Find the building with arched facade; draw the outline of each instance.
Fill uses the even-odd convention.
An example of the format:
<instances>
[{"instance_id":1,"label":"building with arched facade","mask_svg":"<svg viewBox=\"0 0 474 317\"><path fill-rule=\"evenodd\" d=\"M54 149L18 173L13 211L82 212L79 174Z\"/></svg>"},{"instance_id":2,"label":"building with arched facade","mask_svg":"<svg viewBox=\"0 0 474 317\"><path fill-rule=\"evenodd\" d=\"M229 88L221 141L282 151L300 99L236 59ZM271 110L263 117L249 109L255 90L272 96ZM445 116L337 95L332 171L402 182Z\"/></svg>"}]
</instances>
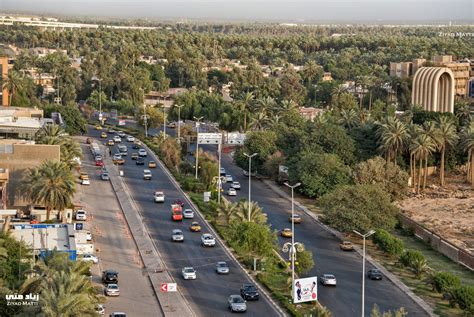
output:
<instances>
[{"instance_id":1,"label":"building with arched facade","mask_svg":"<svg viewBox=\"0 0 474 317\"><path fill-rule=\"evenodd\" d=\"M455 81L453 72L448 67L421 67L415 74L413 79L412 96L412 104L422 106L423 109L427 111L442 112L448 112L453 113L454 109Z\"/></svg>"}]
</instances>

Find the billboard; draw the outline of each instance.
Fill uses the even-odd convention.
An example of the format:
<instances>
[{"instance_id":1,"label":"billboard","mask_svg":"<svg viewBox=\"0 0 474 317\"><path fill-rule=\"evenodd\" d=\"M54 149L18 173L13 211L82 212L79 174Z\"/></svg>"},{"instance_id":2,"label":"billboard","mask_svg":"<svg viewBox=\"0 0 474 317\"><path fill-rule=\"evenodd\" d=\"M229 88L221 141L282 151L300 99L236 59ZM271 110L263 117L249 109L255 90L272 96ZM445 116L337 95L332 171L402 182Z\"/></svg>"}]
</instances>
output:
<instances>
[{"instance_id":1,"label":"billboard","mask_svg":"<svg viewBox=\"0 0 474 317\"><path fill-rule=\"evenodd\" d=\"M317 300L317 277L310 277L308 278L297 279L294 281L293 294L293 303L299 303Z\"/></svg>"},{"instance_id":2,"label":"billboard","mask_svg":"<svg viewBox=\"0 0 474 317\"><path fill-rule=\"evenodd\" d=\"M199 144L220 144L222 141L222 134L220 133L198 133L197 138L198 145Z\"/></svg>"}]
</instances>

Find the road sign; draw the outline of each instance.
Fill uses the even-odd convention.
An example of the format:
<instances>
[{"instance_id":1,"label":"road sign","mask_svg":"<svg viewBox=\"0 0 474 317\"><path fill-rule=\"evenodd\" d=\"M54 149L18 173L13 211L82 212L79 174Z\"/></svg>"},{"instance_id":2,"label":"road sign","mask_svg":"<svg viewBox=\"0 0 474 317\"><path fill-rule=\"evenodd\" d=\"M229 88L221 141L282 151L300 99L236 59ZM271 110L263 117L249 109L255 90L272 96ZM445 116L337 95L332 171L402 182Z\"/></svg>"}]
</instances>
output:
<instances>
[{"instance_id":1,"label":"road sign","mask_svg":"<svg viewBox=\"0 0 474 317\"><path fill-rule=\"evenodd\" d=\"M228 144L237 145L243 145L246 139L246 135L245 133L233 132L228 132L227 135L225 143Z\"/></svg>"},{"instance_id":2,"label":"road sign","mask_svg":"<svg viewBox=\"0 0 474 317\"><path fill-rule=\"evenodd\" d=\"M177 284L175 283L162 283L160 288L161 292L176 292L177 290Z\"/></svg>"},{"instance_id":3,"label":"road sign","mask_svg":"<svg viewBox=\"0 0 474 317\"><path fill-rule=\"evenodd\" d=\"M294 290L293 297L293 303L299 303L317 300L317 277L308 277L310 278L297 279L293 282L295 283L293 289Z\"/></svg>"},{"instance_id":4,"label":"road sign","mask_svg":"<svg viewBox=\"0 0 474 317\"><path fill-rule=\"evenodd\" d=\"M220 133L198 133L197 140L198 144L220 144L222 141L222 134Z\"/></svg>"}]
</instances>

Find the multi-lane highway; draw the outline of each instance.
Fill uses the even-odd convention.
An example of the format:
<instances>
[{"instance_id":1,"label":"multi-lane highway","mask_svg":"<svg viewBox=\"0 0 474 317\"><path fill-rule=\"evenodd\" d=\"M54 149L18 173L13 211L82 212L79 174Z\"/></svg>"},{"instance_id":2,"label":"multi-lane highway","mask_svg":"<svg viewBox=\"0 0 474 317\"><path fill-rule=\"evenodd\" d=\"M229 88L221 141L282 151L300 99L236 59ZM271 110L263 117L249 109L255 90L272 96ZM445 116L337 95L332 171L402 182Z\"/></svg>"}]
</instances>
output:
<instances>
[{"instance_id":1,"label":"multi-lane highway","mask_svg":"<svg viewBox=\"0 0 474 317\"><path fill-rule=\"evenodd\" d=\"M131 153L138 151L131 148L133 143L127 143L124 137L122 143L128 146L128 155L125 159L126 163L120 167L124 172L124 178L132 196L141 211L142 218L168 269L178 284L179 288L197 316L225 316L231 314L227 310L227 299L229 295L238 294L241 284L250 281L248 277L238 264L233 261L219 243L214 248L205 248L201 246L201 234L211 232L208 226L195 211L195 220L199 221L202 227L202 233L195 233L188 230L192 219L187 219L182 222L172 222L170 204L176 199L185 199L180 191L158 163L158 168L152 169L152 180L143 180L143 170L149 168L145 166L137 166L134 160L130 159ZM251 316L278 316L279 312L275 308L263 295L259 301L249 302L247 314ZM181 269L186 266L193 266L197 271L197 280L182 280ZM219 261L225 261L229 263L231 271L230 275L218 275L215 271L215 264ZM184 243L171 242L171 233L173 229L181 229L184 233ZM164 204L154 203L153 194L157 190L165 191L166 199ZM99 131L91 130L90 134L98 138ZM152 160L150 152L144 162ZM187 200L184 208L192 208ZM111 153L117 152L116 146Z\"/></svg>"}]
</instances>

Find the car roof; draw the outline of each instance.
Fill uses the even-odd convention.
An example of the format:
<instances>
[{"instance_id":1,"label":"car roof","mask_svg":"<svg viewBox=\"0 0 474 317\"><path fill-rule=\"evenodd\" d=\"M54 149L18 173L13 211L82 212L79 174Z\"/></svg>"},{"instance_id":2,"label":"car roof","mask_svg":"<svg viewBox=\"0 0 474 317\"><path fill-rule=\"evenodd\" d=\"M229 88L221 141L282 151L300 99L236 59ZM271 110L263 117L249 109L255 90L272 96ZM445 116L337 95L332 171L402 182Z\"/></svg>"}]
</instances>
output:
<instances>
[{"instance_id":1,"label":"car roof","mask_svg":"<svg viewBox=\"0 0 474 317\"><path fill-rule=\"evenodd\" d=\"M199 225L199 222L195 221L194 221L190 224L195 225Z\"/></svg>"},{"instance_id":2,"label":"car roof","mask_svg":"<svg viewBox=\"0 0 474 317\"><path fill-rule=\"evenodd\" d=\"M118 272L114 270L105 270L104 273L111 274L117 274L118 276Z\"/></svg>"},{"instance_id":3,"label":"car roof","mask_svg":"<svg viewBox=\"0 0 474 317\"><path fill-rule=\"evenodd\" d=\"M182 230L180 229L174 229L171 231L176 232L182 232Z\"/></svg>"},{"instance_id":4,"label":"car roof","mask_svg":"<svg viewBox=\"0 0 474 317\"><path fill-rule=\"evenodd\" d=\"M192 267L185 267L182 269L187 270L194 270L194 268Z\"/></svg>"},{"instance_id":5,"label":"car roof","mask_svg":"<svg viewBox=\"0 0 474 317\"><path fill-rule=\"evenodd\" d=\"M335 278L335 275L331 274L323 274L324 277L333 278Z\"/></svg>"},{"instance_id":6,"label":"car roof","mask_svg":"<svg viewBox=\"0 0 474 317\"><path fill-rule=\"evenodd\" d=\"M145 168L144 173L150 173L152 172L148 169L146 169Z\"/></svg>"}]
</instances>

